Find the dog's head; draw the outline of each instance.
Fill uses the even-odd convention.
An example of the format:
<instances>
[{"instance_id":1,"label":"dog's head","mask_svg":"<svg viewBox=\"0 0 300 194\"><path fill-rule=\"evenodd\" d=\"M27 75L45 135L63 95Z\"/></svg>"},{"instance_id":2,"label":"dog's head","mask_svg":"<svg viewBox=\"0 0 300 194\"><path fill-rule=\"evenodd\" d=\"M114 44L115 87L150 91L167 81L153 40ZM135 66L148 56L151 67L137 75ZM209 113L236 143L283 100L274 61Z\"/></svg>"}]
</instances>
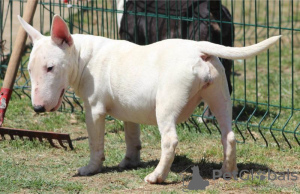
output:
<instances>
[{"instance_id":1,"label":"dog's head","mask_svg":"<svg viewBox=\"0 0 300 194\"><path fill-rule=\"evenodd\" d=\"M23 20L19 15L18 18L21 24L29 36L33 44L33 47L28 65L28 70L30 75L32 88L31 90L32 104L36 112L55 111L60 107L64 93L69 84L68 82L70 74L68 70L72 57L71 55L74 48L72 37L66 24L59 16L55 15L53 19L51 31L51 36L44 36L30 25Z\"/></svg>"}]
</instances>

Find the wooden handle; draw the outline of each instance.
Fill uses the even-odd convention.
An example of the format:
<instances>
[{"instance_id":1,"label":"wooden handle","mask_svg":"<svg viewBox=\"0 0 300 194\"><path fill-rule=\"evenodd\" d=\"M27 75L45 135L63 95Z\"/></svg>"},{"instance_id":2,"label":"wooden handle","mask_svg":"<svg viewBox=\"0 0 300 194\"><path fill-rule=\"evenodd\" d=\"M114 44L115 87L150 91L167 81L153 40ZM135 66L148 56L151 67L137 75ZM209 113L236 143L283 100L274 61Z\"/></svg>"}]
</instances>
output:
<instances>
[{"instance_id":1,"label":"wooden handle","mask_svg":"<svg viewBox=\"0 0 300 194\"><path fill-rule=\"evenodd\" d=\"M22 52L24 48L24 46L26 42L27 37L27 33L25 31L22 26L20 26L18 32L14 45L12 53L5 76L3 86L3 88L12 89L13 89L14 84L19 66L22 55ZM28 0L25 9L24 13L23 18L27 23L31 23L32 20L37 6L38 0Z\"/></svg>"}]
</instances>

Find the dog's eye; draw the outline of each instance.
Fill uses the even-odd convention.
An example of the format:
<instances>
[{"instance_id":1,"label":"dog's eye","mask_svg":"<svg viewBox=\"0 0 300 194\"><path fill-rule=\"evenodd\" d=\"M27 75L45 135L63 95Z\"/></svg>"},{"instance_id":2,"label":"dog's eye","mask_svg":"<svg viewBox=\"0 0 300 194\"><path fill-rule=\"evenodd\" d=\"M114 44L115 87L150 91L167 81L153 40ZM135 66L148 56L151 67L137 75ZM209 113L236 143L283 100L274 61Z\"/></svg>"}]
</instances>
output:
<instances>
[{"instance_id":1,"label":"dog's eye","mask_svg":"<svg viewBox=\"0 0 300 194\"><path fill-rule=\"evenodd\" d=\"M53 70L53 66L49 67L47 67L47 72L49 72Z\"/></svg>"}]
</instances>

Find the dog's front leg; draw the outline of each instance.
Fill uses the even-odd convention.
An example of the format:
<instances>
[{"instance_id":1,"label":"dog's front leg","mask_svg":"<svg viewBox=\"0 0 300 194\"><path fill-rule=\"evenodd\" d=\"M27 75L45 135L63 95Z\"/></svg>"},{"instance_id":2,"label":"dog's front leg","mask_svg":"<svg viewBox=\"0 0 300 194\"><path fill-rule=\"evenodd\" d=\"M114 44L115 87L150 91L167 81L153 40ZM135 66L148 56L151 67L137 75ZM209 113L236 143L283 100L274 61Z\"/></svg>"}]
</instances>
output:
<instances>
[{"instance_id":1,"label":"dog's front leg","mask_svg":"<svg viewBox=\"0 0 300 194\"><path fill-rule=\"evenodd\" d=\"M140 152L141 148L140 133L140 129L139 124L128 122L124 122L125 137L126 145L126 154L124 159L123 159L119 165L120 168L128 168L137 167L140 161Z\"/></svg>"},{"instance_id":2,"label":"dog's front leg","mask_svg":"<svg viewBox=\"0 0 300 194\"><path fill-rule=\"evenodd\" d=\"M101 113L100 114L98 110L93 110L92 108L88 107L86 107L86 122L89 140L90 154L90 160L88 165L83 167L78 170L79 175L92 175L100 172L102 167L102 164L105 159L104 152L104 144L105 122L105 117L106 115Z\"/></svg>"}]
</instances>

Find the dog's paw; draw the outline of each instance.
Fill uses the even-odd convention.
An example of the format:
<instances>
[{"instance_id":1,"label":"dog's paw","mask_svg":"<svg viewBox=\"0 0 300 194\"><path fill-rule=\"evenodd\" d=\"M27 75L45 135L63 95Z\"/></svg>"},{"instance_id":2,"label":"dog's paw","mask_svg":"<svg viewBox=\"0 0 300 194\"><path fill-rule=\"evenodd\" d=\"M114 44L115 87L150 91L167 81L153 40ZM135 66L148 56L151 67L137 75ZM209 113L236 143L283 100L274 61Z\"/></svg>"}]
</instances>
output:
<instances>
[{"instance_id":1,"label":"dog's paw","mask_svg":"<svg viewBox=\"0 0 300 194\"><path fill-rule=\"evenodd\" d=\"M227 168L227 169L223 166L220 170L223 176L226 172L226 175L230 175L225 178L231 178L235 176L238 172L238 170L237 166L232 166L231 168Z\"/></svg>"},{"instance_id":2,"label":"dog's paw","mask_svg":"<svg viewBox=\"0 0 300 194\"><path fill-rule=\"evenodd\" d=\"M120 163L118 166L120 166L118 167L123 169L127 168L134 168L138 166L139 164L139 160L137 159L135 160L131 158L125 156L125 157Z\"/></svg>"},{"instance_id":3,"label":"dog's paw","mask_svg":"<svg viewBox=\"0 0 300 194\"><path fill-rule=\"evenodd\" d=\"M235 172L239 171L238 170L237 166L235 162L230 162L230 163L228 162L224 162L221 169L222 173L230 172L230 173Z\"/></svg>"},{"instance_id":4,"label":"dog's paw","mask_svg":"<svg viewBox=\"0 0 300 194\"><path fill-rule=\"evenodd\" d=\"M101 166L96 166L89 165L82 167L79 169L78 170L78 175L81 176L90 176L101 172Z\"/></svg>"},{"instance_id":5,"label":"dog's paw","mask_svg":"<svg viewBox=\"0 0 300 194\"><path fill-rule=\"evenodd\" d=\"M151 184L162 183L165 179L162 175L155 173L155 171L151 173L144 178L144 181L149 183Z\"/></svg>"}]
</instances>

